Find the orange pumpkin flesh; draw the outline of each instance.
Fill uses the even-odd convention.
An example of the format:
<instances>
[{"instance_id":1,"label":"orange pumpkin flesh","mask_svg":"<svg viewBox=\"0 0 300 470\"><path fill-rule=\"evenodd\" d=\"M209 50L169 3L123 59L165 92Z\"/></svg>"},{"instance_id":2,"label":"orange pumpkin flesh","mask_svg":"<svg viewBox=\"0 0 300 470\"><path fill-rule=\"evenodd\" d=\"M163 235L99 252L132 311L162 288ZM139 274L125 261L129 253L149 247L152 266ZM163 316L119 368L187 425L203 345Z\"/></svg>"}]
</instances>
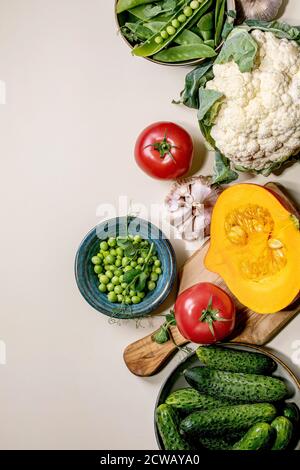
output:
<instances>
[{"instance_id":1,"label":"orange pumpkin flesh","mask_svg":"<svg viewBox=\"0 0 300 470\"><path fill-rule=\"evenodd\" d=\"M209 250L205 259L205 265L209 270L219 274L224 280L228 287L241 303L257 313L274 313L287 307L297 296L300 290L300 233L296 218L288 211L274 194L263 187L251 184L238 184L227 189L219 196L213 212L211 224L211 241Z\"/></svg>"}]
</instances>

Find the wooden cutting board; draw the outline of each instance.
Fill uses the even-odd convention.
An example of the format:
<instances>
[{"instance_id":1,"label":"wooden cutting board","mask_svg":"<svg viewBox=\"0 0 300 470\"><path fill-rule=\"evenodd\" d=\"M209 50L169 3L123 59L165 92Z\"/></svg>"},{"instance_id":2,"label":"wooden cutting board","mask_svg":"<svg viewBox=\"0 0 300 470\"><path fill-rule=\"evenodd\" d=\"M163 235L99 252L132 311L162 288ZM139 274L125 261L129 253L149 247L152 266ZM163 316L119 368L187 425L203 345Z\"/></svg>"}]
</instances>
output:
<instances>
[{"instance_id":1,"label":"wooden cutting board","mask_svg":"<svg viewBox=\"0 0 300 470\"><path fill-rule=\"evenodd\" d=\"M249 344L263 345L270 341L300 310L300 298L286 309L275 314L265 315L257 314L241 304L235 297L233 297L237 310L237 322L234 332L229 340L235 342L241 342ZM139 376L150 376L158 372L172 355L178 350L177 346L184 346L188 341L181 335L176 327L171 327L172 340L160 345L152 341L152 334L147 336L128 346L124 352L124 360L127 366L132 373ZM209 246L209 241L192 256L187 261L184 265L180 275L180 284L179 293L200 282L210 282L216 284L226 291L232 296L222 278L218 275L207 270L204 265L204 259ZM282 191L278 186L272 183L268 183L266 187L276 193L285 200L286 205L291 212L298 216L298 211L292 202Z\"/></svg>"}]
</instances>

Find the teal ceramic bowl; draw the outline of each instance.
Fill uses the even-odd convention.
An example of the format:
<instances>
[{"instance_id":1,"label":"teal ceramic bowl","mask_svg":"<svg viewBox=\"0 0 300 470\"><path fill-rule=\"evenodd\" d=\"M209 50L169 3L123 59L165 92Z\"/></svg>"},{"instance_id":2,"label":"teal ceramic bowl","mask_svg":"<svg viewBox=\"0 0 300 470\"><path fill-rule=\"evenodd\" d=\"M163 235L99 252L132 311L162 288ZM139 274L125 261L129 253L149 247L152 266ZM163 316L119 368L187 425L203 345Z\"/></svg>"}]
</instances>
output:
<instances>
[{"instance_id":1,"label":"teal ceramic bowl","mask_svg":"<svg viewBox=\"0 0 300 470\"><path fill-rule=\"evenodd\" d=\"M147 221L137 218L132 219L129 225L127 217L119 217L117 218L108 220L100 224L90 231L81 243L76 254L75 267L75 276L78 287L82 295L89 304L98 311L110 317L124 319L128 319L140 317L148 315L155 311L164 301L168 296L171 291L177 276L176 260L174 251L171 244L166 238L161 230L154 225ZM139 234L142 238L154 243L157 253L162 265L162 274L159 279L155 290L147 294L140 304L134 305L130 305L114 304L108 301L106 294L101 293L98 288L99 283L97 275L95 275L91 261L91 258L99 252L99 244L101 240L105 240L109 237L124 236L124 227L127 231L127 225L129 235L134 235Z\"/></svg>"}]
</instances>

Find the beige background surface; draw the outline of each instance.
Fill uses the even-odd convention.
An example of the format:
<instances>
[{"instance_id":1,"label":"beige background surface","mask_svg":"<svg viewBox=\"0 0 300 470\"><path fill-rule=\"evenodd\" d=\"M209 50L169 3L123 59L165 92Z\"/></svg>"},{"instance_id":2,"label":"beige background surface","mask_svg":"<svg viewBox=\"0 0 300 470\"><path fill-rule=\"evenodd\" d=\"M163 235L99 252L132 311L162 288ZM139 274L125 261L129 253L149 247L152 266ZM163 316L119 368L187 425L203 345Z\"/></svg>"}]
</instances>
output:
<instances>
[{"instance_id":1,"label":"beige background surface","mask_svg":"<svg viewBox=\"0 0 300 470\"><path fill-rule=\"evenodd\" d=\"M132 150L135 137L145 125L157 120L173 120L183 124L192 134L197 145L197 164L203 174L211 171L211 162L203 149L194 112L171 104L182 87L186 69L162 67L132 57L117 33L114 21L113 0L0 0L0 79L7 83L7 105L0 105L1 205L0 284L0 339L6 343L7 365L0 365L0 448L5 449L37 449L41 448L84 449L156 449L153 428L153 409L157 393L164 379L177 362L177 358L157 376L143 380L131 375L124 366L122 355L124 347L152 330L151 322L147 320L137 330L134 322L113 326L85 302L78 292L73 275L74 256L79 243L88 230L97 223L96 210L101 203L117 203L118 195L127 195L132 201L146 204L161 203L170 184L152 180L138 170L133 161ZM270 345L284 355L288 360L300 361L300 317L297 317ZM297 164L279 178L300 202L299 176L300 168ZM284 17L300 25L300 3L295 0L289 2ZM179 263L187 256L183 243L176 241ZM299 365L293 368L299 373Z\"/></svg>"}]
</instances>

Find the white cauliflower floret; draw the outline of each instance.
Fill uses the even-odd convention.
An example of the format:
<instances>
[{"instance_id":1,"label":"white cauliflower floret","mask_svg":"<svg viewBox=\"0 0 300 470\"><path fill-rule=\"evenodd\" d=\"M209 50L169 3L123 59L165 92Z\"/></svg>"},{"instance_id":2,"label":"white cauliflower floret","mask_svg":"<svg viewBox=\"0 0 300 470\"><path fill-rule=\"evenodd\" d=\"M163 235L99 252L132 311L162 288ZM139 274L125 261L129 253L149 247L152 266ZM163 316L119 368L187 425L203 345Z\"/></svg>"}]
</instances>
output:
<instances>
[{"instance_id":1,"label":"white cauliflower floret","mask_svg":"<svg viewBox=\"0 0 300 470\"><path fill-rule=\"evenodd\" d=\"M214 65L214 79L207 83L206 88L223 93L224 97L220 111L211 130L211 135L220 151L236 165L252 170L265 170L299 152L300 148L300 48L296 42L285 39L278 39L272 33L256 30L251 33L259 47L255 67L252 72L241 73L238 66L235 62Z\"/></svg>"}]
</instances>

